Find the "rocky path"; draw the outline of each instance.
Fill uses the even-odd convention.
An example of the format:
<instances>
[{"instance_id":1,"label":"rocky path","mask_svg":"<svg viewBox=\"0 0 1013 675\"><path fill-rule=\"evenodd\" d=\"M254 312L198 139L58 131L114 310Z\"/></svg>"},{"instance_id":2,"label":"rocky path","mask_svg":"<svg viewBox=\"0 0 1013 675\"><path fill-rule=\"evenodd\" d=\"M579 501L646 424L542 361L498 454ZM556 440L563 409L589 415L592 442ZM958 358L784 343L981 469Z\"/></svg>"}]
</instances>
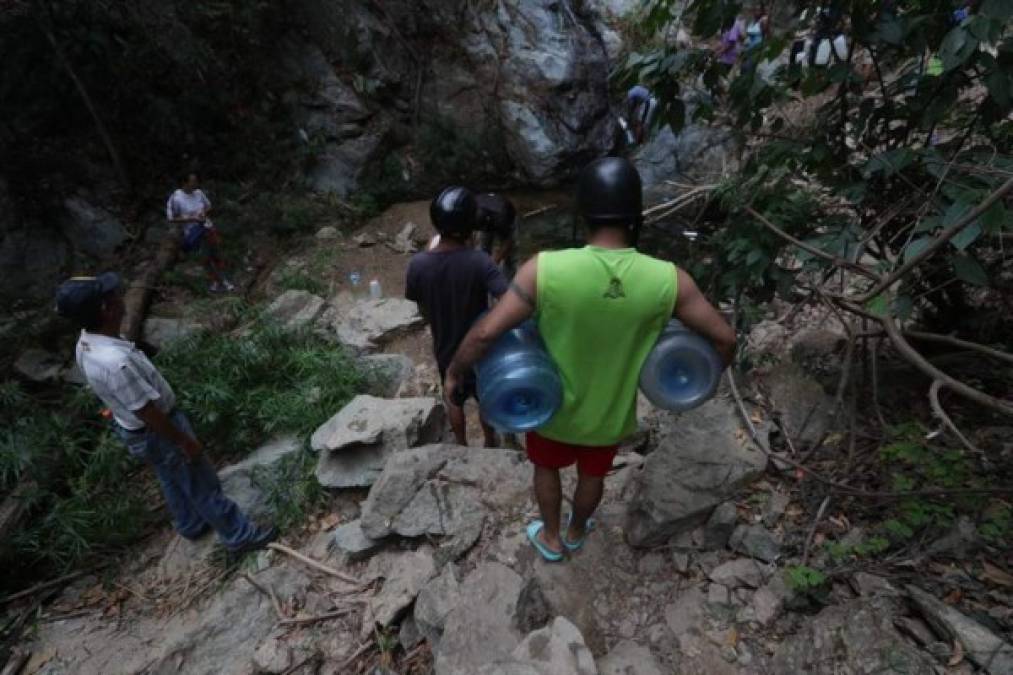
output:
<instances>
[{"instance_id":1,"label":"rocky path","mask_svg":"<svg viewBox=\"0 0 1013 675\"><path fill-rule=\"evenodd\" d=\"M609 479L598 522L584 549L553 565L541 560L526 541L522 529L537 512L530 493L531 468L517 450L450 446L425 332L414 309L400 300L407 251L425 236L405 224L425 221L418 203L387 213L351 239L323 231L313 246L276 268L266 289L273 299L268 312L291 327L310 325L356 351L374 372L368 394L357 397L312 435L309 444L318 457L317 478L333 495L325 508L283 543L325 566L319 569L276 549L250 557L238 571L227 572L217 560L211 538L193 544L163 533L107 577L80 578L46 611L34 632L26 673L258 673L496 675L624 675L756 673L971 672L971 664L992 673L1013 672L1013 650L991 632L916 589L897 588L884 578L860 572L829 586L828 607L815 615L804 592L790 583L785 564L799 559L799 534L811 520L794 482L770 469L767 457L753 446L728 392L682 416L640 408L641 433L624 448ZM271 514L254 477L303 449L303 439L278 439L222 473L227 492L262 518ZM763 389L785 407L823 405L807 378L767 381ZM379 279L389 297L372 301L352 296L346 280L350 268ZM280 287L280 279L298 272L323 279L323 295ZM747 412L763 434L769 430L768 411L749 403ZM959 641L967 657L947 667L952 655L938 650Z\"/></svg>"}]
</instances>

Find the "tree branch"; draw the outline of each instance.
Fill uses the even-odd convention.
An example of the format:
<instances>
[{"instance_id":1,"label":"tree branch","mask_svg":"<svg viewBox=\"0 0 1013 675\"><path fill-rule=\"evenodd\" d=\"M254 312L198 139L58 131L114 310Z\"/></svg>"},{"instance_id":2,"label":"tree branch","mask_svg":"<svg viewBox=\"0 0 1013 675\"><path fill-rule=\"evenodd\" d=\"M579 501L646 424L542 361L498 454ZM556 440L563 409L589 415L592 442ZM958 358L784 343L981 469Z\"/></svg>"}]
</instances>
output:
<instances>
[{"instance_id":1,"label":"tree branch","mask_svg":"<svg viewBox=\"0 0 1013 675\"><path fill-rule=\"evenodd\" d=\"M935 416L939 418L943 423L961 442L967 449L977 454L983 454L982 451L969 441L955 425L942 407L939 398L939 391L943 385L942 381L935 379L930 387L928 394L931 408Z\"/></svg>"},{"instance_id":2,"label":"tree branch","mask_svg":"<svg viewBox=\"0 0 1013 675\"><path fill-rule=\"evenodd\" d=\"M905 330L903 333L905 337L913 338L919 340L942 343L979 352L1000 360L1013 364L1013 354L999 350L983 345L959 339L951 336L910 330Z\"/></svg>"}]
</instances>

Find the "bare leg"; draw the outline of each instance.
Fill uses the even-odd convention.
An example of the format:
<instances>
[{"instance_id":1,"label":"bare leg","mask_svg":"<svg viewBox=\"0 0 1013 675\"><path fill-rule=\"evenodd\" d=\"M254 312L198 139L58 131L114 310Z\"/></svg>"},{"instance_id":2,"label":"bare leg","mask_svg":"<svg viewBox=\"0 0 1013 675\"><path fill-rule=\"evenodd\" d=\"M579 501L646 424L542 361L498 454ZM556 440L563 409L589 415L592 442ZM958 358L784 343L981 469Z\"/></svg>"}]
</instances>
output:
<instances>
[{"instance_id":1,"label":"bare leg","mask_svg":"<svg viewBox=\"0 0 1013 675\"><path fill-rule=\"evenodd\" d=\"M457 443L463 446L467 446L466 421L463 408L448 404L447 407L448 418Z\"/></svg>"},{"instance_id":2,"label":"bare leg","mask_svg":"<svg viewBox=\"0 0 1013 675\"><path fill-rule=\"evenodd\" d=\"M555 552L563 552L563 547L560 537L560 512L562 499L561 484L559 470L535 466L534 471L534 491L544 525L540 535L542 543Z\"/></svg>"},{"instance_id":3,"label":"bare leg","mask_svg":"<svg viewBox=\"0 0 1013 675\"><path fill-rule=\"evenodd\" d=\"M603 496L604 478L579 474L573 498L573 515L566 535L568 541L575 542L584 537L586 532L586 523L598 506Z\"/></svg>"},{"instance_id":4,"label":"bare leg","mask_svg":"<svg viewBox=\"0 0 1013 675\"><path fill-rule=\"evenodd\" d=\"M484 436L484 448L494 448L499 447L497 440L495 430L480 416L480 422Z\"/></svg>"}]
</instances>

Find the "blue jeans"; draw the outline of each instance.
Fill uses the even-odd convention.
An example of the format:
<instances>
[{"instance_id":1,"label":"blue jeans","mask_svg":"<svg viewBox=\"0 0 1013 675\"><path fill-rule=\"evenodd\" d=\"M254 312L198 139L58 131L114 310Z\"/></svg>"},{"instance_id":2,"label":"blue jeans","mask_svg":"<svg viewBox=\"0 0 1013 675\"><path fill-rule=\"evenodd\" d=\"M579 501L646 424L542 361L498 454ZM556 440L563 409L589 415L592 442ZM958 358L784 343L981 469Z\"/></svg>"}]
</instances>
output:
<instances>
[{"instance_id":1,"label":"blue jeans","mask_svg":"<svg viewBox=\"0 0 1013 675\"><path fill-rule=\"evenodd\" d=\"M189 464L185 461L183 452L177 445L155 433L146 430L130 431L114 424L116 432L134 457L151 465L158 478L176 529L181 536L191 539L199 537L209 526L216 531L222 544L228 549L236 549L254 540L261 532L241 511L235 503L224 495L215 469L203 455ZM194 435L189 421L182 412L175 411L169 416L177 428L190 435Z\"/></svg>"}]
</instances>

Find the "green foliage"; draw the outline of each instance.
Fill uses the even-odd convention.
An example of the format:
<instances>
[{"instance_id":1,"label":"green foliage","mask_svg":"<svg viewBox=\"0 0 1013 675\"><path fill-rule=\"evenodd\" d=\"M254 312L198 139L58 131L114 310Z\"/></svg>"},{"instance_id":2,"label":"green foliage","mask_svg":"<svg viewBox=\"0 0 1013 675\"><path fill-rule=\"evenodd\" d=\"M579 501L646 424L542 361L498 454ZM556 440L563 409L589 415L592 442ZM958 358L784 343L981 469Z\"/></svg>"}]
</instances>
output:
<instances>
[{"instance_id":1,"label":"green foliage","mask_svg":"<svg viewBox=\"0 0 1013 675\"><path fill-rule=\"evenodd\" d=\"M269 470L255 471L253 481L261 492L274 515L275 524L283 531L300 524L304 522L312 509L322 501L326 493L314 474L318 456L304 447L300 452L287 457Z\"/></svg>"},{"instance_id":2,"label":"green foliage","mask_svg":"<svg viewBox=\"0 0 1013 675\"><path fill-rule=\"evenodd\" d=\"M310 273L305 270L297 269L286 269L281 274L277 283L278 287L282 290L304 290L317 295L321 295L326 289L319 276Z\"/></svg>"},{"instance_id":3,"label":"green foliage","mask_svg":"<svg viewBox=\"0 0 1013 675\"><path fill-rule=\"evenodd\" d=\"M1013 539L1013 506L1004 502L996 501L984 510L983 519L978 528L979 534L987 541L995 545L1002 547L1008 546Z\"/></svg>"},{"instance_id":4,"label":"green foliage","mask_svg":"<svg viewBox=\"0 0 1013 675\"><path fill-rule=\"evenodd\" d=\"M232 336L201 334L174 343L157 356L156 362L177 391L180 406L190 415L206 445L228 455L243 455L271 435L281 433L308 434L332 415L361 388L361 377L350 358L340 349L309 332L293 333L273 325L257 325L239 340Z\"/></svg>"}]
</instances>

